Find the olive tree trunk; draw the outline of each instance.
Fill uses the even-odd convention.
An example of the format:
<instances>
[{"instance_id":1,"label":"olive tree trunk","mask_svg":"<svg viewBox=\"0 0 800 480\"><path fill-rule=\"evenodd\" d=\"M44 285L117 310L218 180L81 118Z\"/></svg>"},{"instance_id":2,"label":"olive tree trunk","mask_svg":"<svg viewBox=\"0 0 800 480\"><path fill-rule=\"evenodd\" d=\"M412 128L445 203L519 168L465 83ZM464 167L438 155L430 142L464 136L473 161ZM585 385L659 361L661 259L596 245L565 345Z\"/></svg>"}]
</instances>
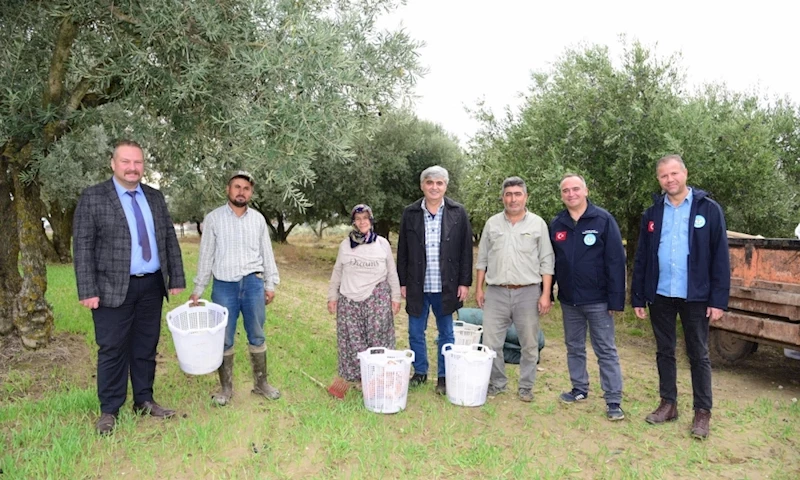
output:
<instances>
[{"instance_id":1,"label":"olive tree trunk","mask_svg":"<svg viewBox=\"0 0 800 480\"><path fill-rule=\"evenodd\" d=\"M17 219L12 200L13 186L9 163L7 157L0 155L0 218L2 218L2 228L0 228L0 335L6 335L14 332L14 306L16 295L20 288L21 280L18 269L17 260L19 256L19 239L16 226Z\"/></svg>"},{"instance_id":2,"label":"olive tree trunk","mask_svg":"<svg viewBox=\"0 0 800 480\"><path fill-rule=\"evenodd\" d=\"M49 219L52 230L52 244L57 263L69 263L72 261L71 250L71 242L73 222L73 217L75 209L75 205L67 208L62 208L58 201L51 203Z\"/></svg>"},{"instance_id":3,"label":"olive tree trunk","mask_svg":"<svg viewBox=\"0 0 800 480\"><path fill-rule=\"evenodd\" d=\"M54 326L53 313L45 298L47 286L46 263L42 252L41 236L40 185L34 181L27 184L22 183L19 173L23 167L29 165L31 148L30 144L19 151L11 160L11 170L13 182L13 204L18 223L19 245L19 269L22 273L21 285L14 300L13 323L25 347L31 349L39 348L47 345L51 338Z\"/></svg>"}]
</instances>

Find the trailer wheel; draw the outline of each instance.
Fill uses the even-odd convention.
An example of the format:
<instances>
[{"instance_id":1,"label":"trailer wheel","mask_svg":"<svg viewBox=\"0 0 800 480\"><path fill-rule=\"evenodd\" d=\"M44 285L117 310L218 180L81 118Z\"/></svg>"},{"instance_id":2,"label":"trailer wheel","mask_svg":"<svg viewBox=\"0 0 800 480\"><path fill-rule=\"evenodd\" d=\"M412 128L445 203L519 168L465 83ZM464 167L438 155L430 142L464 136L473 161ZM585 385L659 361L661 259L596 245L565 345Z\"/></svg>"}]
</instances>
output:
<instances>
[{"instance_id":1,"label":"trailer wheel","mask_svg":"<svg viewBox=\"0 0 800 480\"><path fill-rule=\"evenodd\" d=\"M758 343L743 339L734 335L729 332L711 327L709 337L709 350L712 363L718 365L734 365L740 362L749 355L757 350Z\"/></svg>"}]
</instances>

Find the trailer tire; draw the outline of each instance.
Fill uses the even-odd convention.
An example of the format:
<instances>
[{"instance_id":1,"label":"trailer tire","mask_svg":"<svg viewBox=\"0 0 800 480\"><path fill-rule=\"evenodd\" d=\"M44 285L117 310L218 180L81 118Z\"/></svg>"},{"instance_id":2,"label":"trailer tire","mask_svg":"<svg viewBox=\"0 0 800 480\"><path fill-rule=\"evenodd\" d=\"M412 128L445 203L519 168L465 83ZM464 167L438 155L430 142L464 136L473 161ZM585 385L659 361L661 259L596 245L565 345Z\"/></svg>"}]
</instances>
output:
<instances>
[{"instance_id":1,"label":"trailer tire","mask_svg":"<svg viewBox=\"0 0 800 480\"><path fill-rule=\"evenodd\" d=\"M757 350L758 343L743 339L723 330L711 328L709 334L709 344L710 358L713 365L736 365L749 355Z\"/></svg>"}]
</instances>

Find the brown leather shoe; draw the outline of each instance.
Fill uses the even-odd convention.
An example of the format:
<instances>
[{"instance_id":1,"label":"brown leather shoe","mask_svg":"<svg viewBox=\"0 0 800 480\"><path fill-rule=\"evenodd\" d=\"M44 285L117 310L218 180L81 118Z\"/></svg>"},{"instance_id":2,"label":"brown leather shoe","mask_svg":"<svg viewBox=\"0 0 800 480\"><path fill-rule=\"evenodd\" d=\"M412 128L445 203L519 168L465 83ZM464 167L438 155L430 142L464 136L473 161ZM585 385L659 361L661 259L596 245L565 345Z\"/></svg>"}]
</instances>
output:
<instances>
[{"instance_id":1,"label":"brown leather shoe","mask_svg":"<svg viewBox=\"0 0 800 480\"><path fill-rule=\"evenodd\" d=\"M176 411L162 407L154 401L146 401L140 404L133 404L133 412L140 415L149 415L158 418L169 418L175 415Z\"/></svg>"},{"instance_id":2,"label":"brown leather shoe","mask_svg":"<svg viewBox=\"0 0 800 480\"><path fill-rule=\"evenodd\" d=\"M692 437L697 439L704 440L709 436L711 412L709 410L701 409L696 409L694 417L691 432Z\"/></svg>"},{"instance_id":3,"label":"brown leather shoe","mask_svg":"<svg viewBox=\"0 0 800 480\"><path fill-rule=\"evenodd\" d=\"M666 422L677 420L678 416L677 404L668 402L661 398L661 402L657 409L648 415L645 420L651 424L660 424Z\"/></svg>"},{"instance_id":4,"label":"brown leather shoe","mask_svg":"<svg viewBox=\"0 0 800 480\"><path fill-rule=\"evenodd\" d=\"M95 426L98 433L103 436L112 434L115 428L117 415L109 413L101 413L100 417L97 421Z\"/></svg>"}]
</instances>

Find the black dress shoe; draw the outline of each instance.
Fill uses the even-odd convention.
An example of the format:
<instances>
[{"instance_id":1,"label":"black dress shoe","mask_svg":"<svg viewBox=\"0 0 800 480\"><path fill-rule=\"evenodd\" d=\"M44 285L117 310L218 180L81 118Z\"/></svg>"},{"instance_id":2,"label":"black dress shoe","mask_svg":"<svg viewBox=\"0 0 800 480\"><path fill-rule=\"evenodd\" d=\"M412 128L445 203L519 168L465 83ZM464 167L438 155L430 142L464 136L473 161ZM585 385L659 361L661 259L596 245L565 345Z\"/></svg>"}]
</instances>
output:
<instances>
[{"instance_id":1,"label":"black dress shoe","mask_svg":"<svg viewBox=\"0 0 800 480\"><path fill-rule=\"evenodd\" d=\"M169 418L175 415L176 411L159 406L155 401L146 401L140 404L133 404L133 412L140 415L149 415L158 418Z\"/></svg>"},{"instance_id":2,"label":"black dress shoe","mask_svg":"<svg viewBox=\"0 0 800 480\"><path fill-rule=\"evenodd\" d=\"M414 373L410 380L410 386L412 387L416 387L423 384L427 381L427 375L423 374L420 374Z\"/></svg>"},{"instance_id":3,"label":"black dress shoe","mask_svg":"<svg viewBox=\"0 0 800 480\"><path fill-rule=\"evenodd\" d=\"M95 426L98 434L103 435L108 435L112 434L115 428L116 424L116 414L106 413L101 413L100 417L97 421Z\"/></svg>"}]
</instances>

